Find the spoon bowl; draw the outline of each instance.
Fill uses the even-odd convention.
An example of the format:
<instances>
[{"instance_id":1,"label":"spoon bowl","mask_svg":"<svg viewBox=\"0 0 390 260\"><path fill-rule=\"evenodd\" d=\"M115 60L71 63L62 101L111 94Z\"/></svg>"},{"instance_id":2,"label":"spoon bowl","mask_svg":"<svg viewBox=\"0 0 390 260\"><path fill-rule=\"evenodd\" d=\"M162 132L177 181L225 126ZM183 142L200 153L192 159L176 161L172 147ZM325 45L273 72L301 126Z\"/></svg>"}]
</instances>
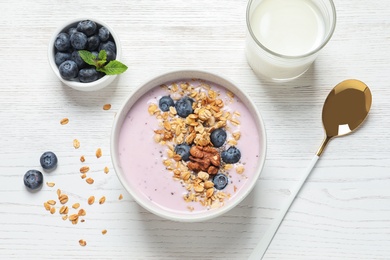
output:
<instances>
[{"instance_id":1,"label":"spoon bowl","mask_svg":"<svg viewBox=\"0 0 390 260\"><path fill-rule=\"evenodd\" d=\"M267 249L295 198L327 145L331 139L348 134L356 130L365 120L370 110L372 102L372 95L370 90L367 85L360 81L354 79L350 79L341 82L332 89L325 100L322 112L322 119L325 132L325 137L321 145L303 174L298 184L292 192L287 202L281 209L279 214L264 235L249 258L249 260L255 260L262 259Z\"/></svg>"}]
</instances>

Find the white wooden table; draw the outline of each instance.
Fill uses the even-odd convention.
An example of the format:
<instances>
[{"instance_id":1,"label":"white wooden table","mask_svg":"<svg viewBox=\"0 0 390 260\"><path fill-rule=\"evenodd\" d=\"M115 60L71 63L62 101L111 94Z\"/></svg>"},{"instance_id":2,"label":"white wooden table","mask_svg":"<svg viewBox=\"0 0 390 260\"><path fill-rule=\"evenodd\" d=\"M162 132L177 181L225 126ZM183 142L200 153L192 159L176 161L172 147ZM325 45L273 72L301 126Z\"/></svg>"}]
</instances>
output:
<instances>
[{"instance_id":1,"label":"white wooden table","mask_svg":"<svg viewBox=\"0 0 390 260\"><path fill-rule=\"evenodd\" d=\"M337 26L333 37L308 73L294 82L278 85L265 82L257 78L247 64L244 55L246 0L219 0L87 1L1 0L0 5L0 202L0 259L246 259L270 224L319 146L323 137L321 117L322 104L331 88L344 79L357 78L369 85L373 94L373 105L368 119L358 132L331 142L286 217L264 259L390 259L390 143L389 139L390 117L390 2L381 0L335 0L338 15ZM237 82L251 96L262 113L268 136L268 151L265 167L253 192L236 208L219 218L203 223L176 223L156 217L138 206L120 184L112 167L109 150L111 127L115 113L128 95L139 85L151 77L170 70L190 68L201 69L222 74ZM49 67L47 53L49 38L59 23L82 16L95 17L110 24L119 35L123 46L123 60L130 68L108 87L98 92L86 93L73 90L61 84ZM23 184L23 174L30 169L40 169L39 156L46 150L55 151L59 158L59 167L53 172L45 175L45 181L56 183L52 188L45 185L38 193L28 193ZM51 214L42 206L45 201L57 198L56 189L68 194L70 202L79 202L86 211L85 222L74 225L62 219L58 212ZM83 165L90 166L95 183L89 186L80 177L79 169ZM87 205L87 198L92 195L107 198L104 204ZM78 139L82 145L77 150L73 148L73 139ZM97 160L94 152L100 147L104 155ZM60 125L60 119L69 118L69 125ZM102 110L103 104L112 104L111 110ZM88 242L84 248L79 245L80 238ZM107 175L102 170L107 166L111 170ZM82 154L87 159L83 164L79 159Z\"/></svg>"}]
</instances>

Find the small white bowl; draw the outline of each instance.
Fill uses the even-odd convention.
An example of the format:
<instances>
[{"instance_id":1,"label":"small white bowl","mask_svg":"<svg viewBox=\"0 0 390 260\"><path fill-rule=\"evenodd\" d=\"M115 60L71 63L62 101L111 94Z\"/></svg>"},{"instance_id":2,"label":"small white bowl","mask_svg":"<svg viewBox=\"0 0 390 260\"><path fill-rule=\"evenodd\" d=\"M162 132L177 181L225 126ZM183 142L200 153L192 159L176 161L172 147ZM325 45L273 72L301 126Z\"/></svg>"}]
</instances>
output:
<instances>
[{"instance_id":1,"label":"small white bowl","mask_svg":"<svg viewBox=\"0 0 390 260\"><path fill-rule=\"evenodd\" d=\"M169 220L184 222L196 222L208 220L220 216L233 208L243 200L251 191L254 187L263 168L266 155L266 133L264 124L260 114L256 106L244 92L235 84L231 81L218 75L203 71L195 70L184 70L182 71L174 71L155 77L143 84L130 95L116 114L111 135L111 157L115 171L120 181L124 187L141 206L154 214ZM250 151L258 155L251 165L255 170L250 174L251 178L247 179L233 196L221 207L199 211L189 211L170 209L164 206L159 205L140 190L140 186L147 185L143 182L135 180L135 176L127 178L121 163L128 159L120 159L124 154L123 146L125 142L119 143L122 128L129 112L139 99L154 88L166 83L181 79L199 79L218 84L234 94L244 105L250 113L253 119L251 124L256 128L259 142L259 151L255 151L251 145L253 141L248 142L248 138L244 141ZM153 152L146 149L147 145L142 146L134 144L134 138L126 148L131 149L136 149L138 153L150 160L150 166L154 162L150 157ZM142 122L143 116L139 116L139 122L132 119L128 126L140 128L142 132L148 131L153 128L150 123ZM141 104L145 104L145 112L147 113L149 104L143 100ZM171 175L167 175L167 181L172 180L172 185L175 185ZM153 140L153 131L145 137ZM146 164L144 170L140 169L138 172L148 173ZM152 98L156 98L157 93L152 96L145 96L147 99ZM169 197L172 190L164 193ZM154 182L154 185L159 185L159 182ZM241 130L246 126L240 125ZM239 142L243 139L242 134ZM140 160L135 163L140 164ZM158 152L156 157L159 157Z\"/></svg>"},{"instance_id":2,"label":"small white bowl","mask_svg":"<svg viewBox=\"0 0 390 260\"><path fill-rule=\"evenodd\" d=\"M99 79L93 82L85 83L69 80L63 79L60 74L58 67L55 63L54 54L55 56L55 50L54 43L58 34L64 31L66 31L70 28L75 26L79 22L85 20L90 20L102 26L106 27L109 31L116 45L116 60L120 60L121 56L121 44L119 39L117 35L113 29L109 25L104 22L94 18L77 18L64 23L56 29L51 38L48 47L48 55L49 63L52 69L55 74L63 83L72 88L81 91L95 91L103 88L107 86L114 81L117 75L106 75Z\"/></svg>"}]
</instances>

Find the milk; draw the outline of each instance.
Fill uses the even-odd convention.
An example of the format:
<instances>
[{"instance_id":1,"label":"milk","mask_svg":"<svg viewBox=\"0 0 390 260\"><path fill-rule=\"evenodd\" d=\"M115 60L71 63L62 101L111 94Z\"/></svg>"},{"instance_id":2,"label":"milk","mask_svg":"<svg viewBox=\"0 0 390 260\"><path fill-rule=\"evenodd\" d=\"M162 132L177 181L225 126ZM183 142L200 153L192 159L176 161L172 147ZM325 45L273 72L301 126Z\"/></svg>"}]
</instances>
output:
<instances>
[{"instance_id":1,"label":"milk","mask_svg":"<svg viewBox=\"0 0 390 260\"><path fill-rule=\"evenodd\" d=\"M249 31L247 41L247 48L246 52L248 61L254 70L258 73L274 79L280 79L293 78L298 76L305 72L317 56L317 51L326 43L326 39L329 35L329 31L333 32L334 26L328 20L335 17L328 17L323 13L327 6L320 1L304 0L264 0L262 1L253 1L248 12L248 23ZM335 10L329 7L333 11Z\"/></svg>"}]
</instances>

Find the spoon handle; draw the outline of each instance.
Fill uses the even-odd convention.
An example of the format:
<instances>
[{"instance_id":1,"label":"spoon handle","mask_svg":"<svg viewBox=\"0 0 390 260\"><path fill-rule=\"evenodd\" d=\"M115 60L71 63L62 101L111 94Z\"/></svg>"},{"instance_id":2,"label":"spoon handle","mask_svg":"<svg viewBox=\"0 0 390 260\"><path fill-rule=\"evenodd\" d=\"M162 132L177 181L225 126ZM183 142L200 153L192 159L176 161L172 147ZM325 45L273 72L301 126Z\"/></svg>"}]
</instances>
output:
<instances>
[{"instance_id":1,"label":"spoon handle","mask_svg":"<svg viewBox=\"0 0 390 260\"><path fill-rule=\"evenodd\" d=\"M298 184L292 192L286 203L280 210L279 214L273 221L273 222L266 232L263 237L255 248L251 255L250 254L249 260L257 260L262 259L268 247L277 231L287 212L301 188L305 182L311 171L313 169L319 158L316 154L312 159L309 166L307 167Z\"/></svg>"}]
</instances>

